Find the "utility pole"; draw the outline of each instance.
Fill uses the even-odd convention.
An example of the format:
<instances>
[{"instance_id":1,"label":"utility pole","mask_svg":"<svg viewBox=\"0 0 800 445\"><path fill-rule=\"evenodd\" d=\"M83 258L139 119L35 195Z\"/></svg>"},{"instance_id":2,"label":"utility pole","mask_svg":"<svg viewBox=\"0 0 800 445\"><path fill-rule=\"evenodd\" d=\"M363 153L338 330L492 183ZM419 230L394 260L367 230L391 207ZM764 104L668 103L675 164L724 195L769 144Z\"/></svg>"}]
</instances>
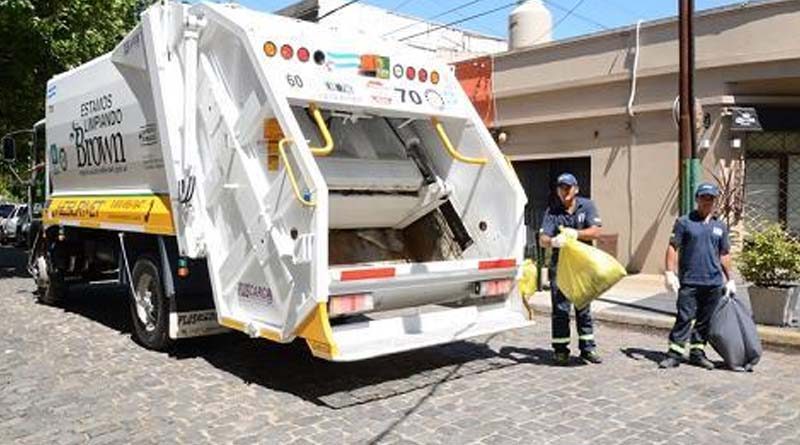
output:
<instances>
[{"instance_id":1,"label":"utility pole","mask_svg":"<svg viewBox=\"0 0 800 445\"><path fill-rule=\"evenodd\" d=\"M694 206L693 195L700 172L700 164L697 158L694 83L694 39L693 26L694 0L679 0L679 32L680 62L679 85L680 93L679 134L681 185L680 211L683 216L693 210Z\"/></svg>"}]
</instances>

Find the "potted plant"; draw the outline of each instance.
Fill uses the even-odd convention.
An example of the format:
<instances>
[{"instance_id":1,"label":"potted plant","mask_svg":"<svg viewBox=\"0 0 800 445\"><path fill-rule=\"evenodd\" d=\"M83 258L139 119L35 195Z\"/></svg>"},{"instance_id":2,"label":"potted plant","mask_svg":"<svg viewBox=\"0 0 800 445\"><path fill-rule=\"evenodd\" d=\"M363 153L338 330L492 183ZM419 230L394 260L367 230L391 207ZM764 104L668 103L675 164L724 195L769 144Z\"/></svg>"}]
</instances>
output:
<instances>
[{"instance_id":1,"label":"potted plant","mask_svg":"<svg viewBox=\"0 0 800 445\"><path fill-rule=\"evenodd\" d=\"M792 239L780 225L775 224L762 231L748 235L744 240L744 247L739 260L740 270L745 279L752 284L748 289L755 322L762 324L784 326L793 322L792 318L800 293L798 282L800 278L800 243Z\"/></svg>"}]
</instances>

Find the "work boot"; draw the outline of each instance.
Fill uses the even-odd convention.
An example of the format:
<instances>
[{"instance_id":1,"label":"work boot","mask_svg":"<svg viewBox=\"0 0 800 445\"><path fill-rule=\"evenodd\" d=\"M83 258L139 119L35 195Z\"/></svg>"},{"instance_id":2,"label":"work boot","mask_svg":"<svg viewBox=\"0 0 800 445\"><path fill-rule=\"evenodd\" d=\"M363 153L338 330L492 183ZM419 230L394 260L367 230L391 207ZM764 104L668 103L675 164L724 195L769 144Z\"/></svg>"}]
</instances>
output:
<instances>
[{"instance_id":1,"label":"work boot","mask_svg":"<svg viewBox=\"0 0 800 445\"><path fill-rule=\"evenodd\" d=\"M570 356L568 352L555 351L553 355L553 364L557 366L566 366L569 364L569 360Z\"/></svg>"},{"instance_id":2,"label":"work boot","mask_svg":"<svg viewBox=\"0 0 800 445\"><path fill-rule=\"evenodd\" d=\"M599 353L593 350L591 351L581 351L580 357L584 362L592 364L602 364L602 359Z\"/></svg>"},{"instance_id":3,"label":"work boot","mask_svg":"<svg viewBox=\"0 0 800 445\"><path fill-rule=\"evenodd\" d=\"M681 358L672 355L668 355L667 358L663 359L659 364L659 368L664 369L673 368L677 368L681 362Z\"/></svg>"},{"instance_id":4,"label":"work boot","mask_svg":"<svg viewBox=\"0 0 800 445\"><path fill-rule=\"evenodd\" d=\"M709 360L705 355L706 354L702 353L694 353L690 354L689 361L690 364L703 368L707 370L713 370L715 367L714 363Z\"/></svg>"}]
</instances>

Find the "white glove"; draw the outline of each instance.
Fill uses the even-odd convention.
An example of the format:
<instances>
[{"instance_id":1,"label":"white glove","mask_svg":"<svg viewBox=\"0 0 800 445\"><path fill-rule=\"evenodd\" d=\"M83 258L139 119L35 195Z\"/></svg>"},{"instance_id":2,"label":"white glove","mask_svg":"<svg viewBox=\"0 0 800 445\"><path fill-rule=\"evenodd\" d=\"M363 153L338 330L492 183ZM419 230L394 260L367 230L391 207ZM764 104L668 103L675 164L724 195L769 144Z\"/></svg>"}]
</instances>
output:
<instances>
[{"instance_id":1,"label":"white glove","mask_svg":"<svg viewBox=\"0 0 800 445\"><path fill-rule=\"evenodd\" d=\"M731 296L736 294L736 285L734 281L735 280L729 280L725 285L725 296Z\"/></svg>"},{"instance_id":2,"label":"white glove","mask_svg":"<svg viewBox=\"0 0 800 445\"><path fill-rule=\"evenodd\" d=\"M579 236L579 232L575 229L569 228L561 228L560 233L566 237L568 239L573 239L577 240Z\"/></svg>"},{"instance_id":3,"label":"white glove","mask_svg":"<svg viewBox=\"0 0 800 445\"><path fill-rule=\"evenodd\" d=\"M578 231L574 229L561 227L559 235L551 239L551 246L554 248L562 248L566 244L567 240L572 239L578 239Z\"/></svg>"},{"instance_id":4,"label":"white glove","mask_svg":"<svg viewBox=\"0 0 800 445\"><path fill-rule=\"evenodd\" d=\"M677 294L681 286L678 278L674 272L670 271L665 271L665 286L668 291L672 293Z\"/></svg>"},{"instance_id":5,"label":"white glove","mask_svg":"<svg viewBox=\"0 0 800 445\"><path fill-rule=\"evenodd\" d=\"M561 248L565 245L567 241L567 237L563 233L551 239L551 247L556 248Z\"/></svg>"}]
</instances>

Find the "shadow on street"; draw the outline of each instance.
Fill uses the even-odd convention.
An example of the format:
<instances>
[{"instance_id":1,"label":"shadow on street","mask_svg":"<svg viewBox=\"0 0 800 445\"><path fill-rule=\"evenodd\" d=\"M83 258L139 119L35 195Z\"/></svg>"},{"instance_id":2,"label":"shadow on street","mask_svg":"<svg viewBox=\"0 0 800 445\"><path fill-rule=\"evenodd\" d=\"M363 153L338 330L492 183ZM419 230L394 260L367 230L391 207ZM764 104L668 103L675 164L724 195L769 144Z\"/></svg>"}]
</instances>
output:
<instances>
[{"instance_id":1,"label":"shadow on street","mask_svg":"<svg viewBox=\"0 0 800 445\"><path fill-rule=\"evenodd\" d=\"M27 253L22 250L7 246L0 246L0 278L19 278L30 277L30 276L27 270Z\"/></svg>"},{"instance_id":2,"label":"shadow on street","mask_svg":"<svg viewBox=\"0 0 800 445\"><path fill-rule=\"evenodd\" d=\"M313 357L302 338L290 344L280 344L258 339L251 339L240 333L230 333L214 336L180 340L168 354L174 361L199 357L218 369L236 376L246 383L289 393L321 406L338 409L377 401L423 389L433 390L442 383L516 365L540 365L549 363L549 351L519 348L503 348L499 353L488 346L493 337L483 340L465 341L351 363L333 363ZM127 288L116 284L95 283L72 285L60 309L86 318L124 334L132 332ZM8 264L8 255L2 255L3 260Z\"/></svg>"},{"instance_id":3,"label":"shadow on street","mask_svg":"<svg viewBox=\"0 0 800 445\"><path fill-rule=\"evenodd\" d=\"M666 353L662 351L656 351L647 349L637 348L621 348L620 351L626 356L631 359L639 361L643 360L647 360L657 364L667 357Z\"/></svg>"}]
</instances>

